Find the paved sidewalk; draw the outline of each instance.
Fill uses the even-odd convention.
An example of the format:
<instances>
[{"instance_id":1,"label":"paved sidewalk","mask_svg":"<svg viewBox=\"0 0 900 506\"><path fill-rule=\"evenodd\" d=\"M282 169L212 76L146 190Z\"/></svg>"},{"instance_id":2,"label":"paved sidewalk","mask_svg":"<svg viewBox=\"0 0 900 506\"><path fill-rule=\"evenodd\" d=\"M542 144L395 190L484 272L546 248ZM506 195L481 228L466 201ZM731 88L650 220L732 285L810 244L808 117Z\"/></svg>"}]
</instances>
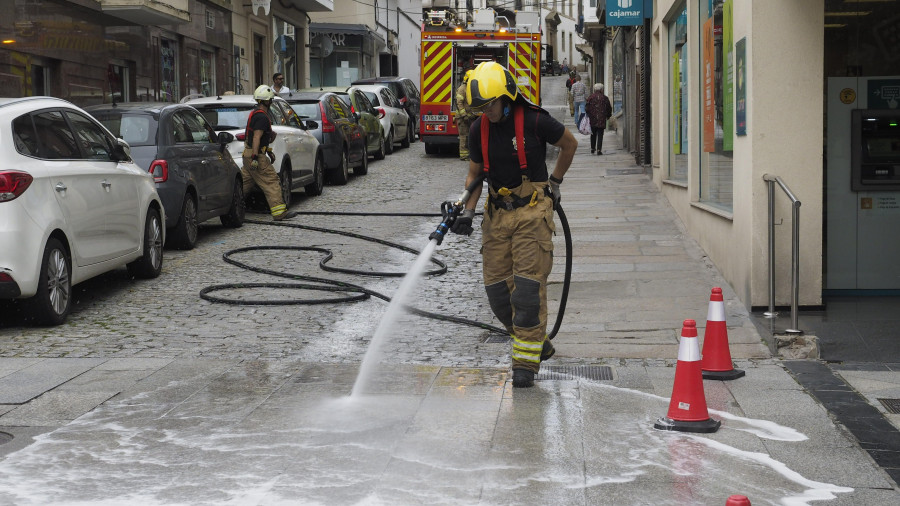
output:
<instances>
[{"instance_id":1,"label":"paved sidewalk","mask_svg":"<svg viewBox=\"0 0 900 506\"><path fill-rule=\"evenodd\" d=\"M676 214L610 132L601 157L589 155L588 137L575 133L581 144L561 191L574 242L574 276L563 327L556 338L557 354L544 368L534 389L512 390L506 367L461 367L436 353L415 363L387 361L367 378L359 395L350 396L360 366L355 363L318 363L291 359L113 358L0 358L0 406L19 406L0 409L0 432L27 426L38 438L3 454L0 464L0 504L211 504L259 505L298 504L411 504L720 505L732 494L747 495L753 504L894 505L900 498L896 485L846 430L771 355L740 302L698 246L683 233ZM747 376L730 382L703 381L711 416L723 424L713 435L657 431L652 424L666 413L673 386L682 320L695 318L702 338L712 287L723 287L731 355ZM560 234L551 290L551 314L558 304L564 261ZM472 354L483 353L503 345L484 344ZM563 106L547 108L563 120ZM34 399L34 391L62 385ZM435 323L417 319L410 324L432 327Z\"/></svg>"}]
</instances>

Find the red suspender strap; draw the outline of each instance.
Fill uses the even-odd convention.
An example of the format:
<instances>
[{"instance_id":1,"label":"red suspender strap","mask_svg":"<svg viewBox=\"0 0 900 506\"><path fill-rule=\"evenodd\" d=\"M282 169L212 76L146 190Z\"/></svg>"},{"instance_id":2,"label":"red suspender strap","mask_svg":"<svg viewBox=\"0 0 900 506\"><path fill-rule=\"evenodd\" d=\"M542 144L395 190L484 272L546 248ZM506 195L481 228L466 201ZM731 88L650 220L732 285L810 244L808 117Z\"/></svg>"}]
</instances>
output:
<instances>
[{"instance_id":1,"label":"red suspender strap","mask_svg":"<svg viewBox=\"0 0 900 506\"><path fill-rule=\"evenodd\" d=\"M527 169L527 165L525 149L524 134L524 107L520 105L518 106L514 106L514 119L515 125L516 145L520 168L523 171Z\"/></svg>"},{"instance_id":2,"label":"red suspender strap","mask_svg":"<svg viewBox=\"0 0 900 506\"><path fill-rule=\"evenodd\" d=\"M254 109L248 117L247 125L245 129L245 142L252 150L252 143L253 135L250 129L251 122L254 115L258 113L264 113L264 110L258 109Z\"/></svg>"},{"instance_id":3,"label":"red suspender strap","mask_svg":"<svg viewBox=\"0 0 900 506\"><path fill-rule=\"evenodd\" d=\"M489 152L488 145L490 125L490 121L486 119L483 114L480 119L481 146L483 162L483 171L486 175L489 170Z\"/></svg>"},{"instance_id":4,"label":"red suspender strap","mask_svg":"<svg viewBox=\"0 0 900 506\"><path fill-rule=\"evenodd\" d=\"M524 107L520 105L513 105L513 115L515 131L517 153L521 170L527 170L527 165L524 137ZM489 138L490 123L482 116L480 128L481 138L481 143L484 171L486 174L489 170L488 142Z\"/></svg>"}]
</instances>

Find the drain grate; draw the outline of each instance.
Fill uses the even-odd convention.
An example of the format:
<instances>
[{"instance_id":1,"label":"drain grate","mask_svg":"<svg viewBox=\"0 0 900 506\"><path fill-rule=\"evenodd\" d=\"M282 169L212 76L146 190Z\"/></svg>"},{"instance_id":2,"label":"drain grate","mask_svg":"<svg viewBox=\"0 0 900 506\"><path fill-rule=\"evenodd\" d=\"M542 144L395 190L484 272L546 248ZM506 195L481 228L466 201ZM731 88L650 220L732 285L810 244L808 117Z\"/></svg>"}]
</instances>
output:
<instances>
[{"instance_id":1,"label":"drain grate","mask_svg":"<svg viewBox=\"0 0 900 506\"><path fill-rule=\"evenodd\" d=\"M900 414L900 399L878 398L877 400L884 406L887 411L893 414Z\"/></svg>"},{"instance_id":2,"label":"drain grate","mask_svg":"<svg viewBox=\"0 0 900 506\"><path fill-rule=\"evenodd\" d=\"M10 434L5 432L0 432L0 445L7 443L13 440L14 439L13 435Z\"/></svg>"},{"instance_id":3,"label":"drain grate","mask_svg":"<svg viewBox=\"0 0 900 506\"><path fill-rule=\"evenodd\" d=\"M535 380L572 380L580 378L600 381L607 380L613 380L612 368L608 366L580 365L542 366Z\"/></svg>"},{"instance_id":4,"label":"drain grate","mask_svg":"<svg viewBox=\"0 0 900 506\"><path fill-rule=\"evenodd\" d=\"M496 335L492 335L485 339L484 343L507 343L510 341L510 337L506 335L498 335L494 334Z\"/></svg>"},{"instance_id":5,"label":"drain grate","mask_svg":"<svg viewBox=\"0 0 900 506\"><path fill-rule=\"evenodd\" d=\"M628 175L643 174L644 172L643 168L628 168L626 169L607 169L606 173L611 176L620 175Z\"/></svg>"}]
</instances>

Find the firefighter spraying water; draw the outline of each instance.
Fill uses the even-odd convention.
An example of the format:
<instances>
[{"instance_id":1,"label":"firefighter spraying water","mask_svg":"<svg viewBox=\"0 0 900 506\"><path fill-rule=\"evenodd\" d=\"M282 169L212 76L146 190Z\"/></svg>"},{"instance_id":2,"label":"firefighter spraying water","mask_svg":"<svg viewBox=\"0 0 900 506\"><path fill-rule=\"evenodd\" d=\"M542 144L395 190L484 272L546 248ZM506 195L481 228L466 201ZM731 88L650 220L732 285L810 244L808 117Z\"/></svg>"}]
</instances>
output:
<instances>
[{"instance_id":1,"label":"firefighter spraying water","mask_svg":"<svg viewBox=\"0 0 900 506\"><path fill-rule=\"evenodd\" d=\"M484 283L489 303L494 314L512 338L511 364L514 388L531 387L542 363L556 353L547 333L547 280L552 267L554 222L554 209L561 213L561 185L575 153L577 142L569 130L545 111L527 100L521 93L511 72L497 62L483 62L476 67L468 82L467 99L472 106L483 113L472 125L469 141L471 160L463 194L457 202L442 204L443 221L431 235L430 240L440 242L448 230L463 235L472 234L475 209L482 192L482 181L487 180L489 194L481 227ZM560 147L560 152L552 171L548 170L546 161L547 143ZM567 253L571 251L570 235L566 229ZM567 261L567 279L571 267Z\"/></svg>"}]
</instances>

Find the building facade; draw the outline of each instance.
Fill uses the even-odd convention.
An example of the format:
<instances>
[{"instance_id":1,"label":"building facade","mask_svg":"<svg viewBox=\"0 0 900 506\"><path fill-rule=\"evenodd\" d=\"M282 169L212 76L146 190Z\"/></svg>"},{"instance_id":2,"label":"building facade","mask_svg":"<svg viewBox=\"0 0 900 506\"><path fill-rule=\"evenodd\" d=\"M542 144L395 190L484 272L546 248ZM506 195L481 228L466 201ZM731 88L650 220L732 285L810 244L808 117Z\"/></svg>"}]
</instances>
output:
<instances>
[{"instance_id":1,"label":"building facade","mask_svg":"<svg viewBox=\"0 0 900 506\"><path fill-rule=\"evenodd\" d=\"M792 268L793 214L798 210L798 304L802 307L819 307L828 296L900 295L900 269L892 259L900 246L900 58L893 36L900 16L900 2L865 0L657 0L649 3L649 19L626 27L603 26L609 10L621 3L614 0L598 5L597 22L584 25L595 49L605 46L603 70L597 71L620 115L616 131L681 217L687 233L700 244L749 309L792 304ZM769 254L769 229L773 229L774 256ZM643 163L637 155L649 145L648 160ZM773 191L773 220L769 215L770 187ZM650 118L649 131L644 133L644 117ZM605 43L593 34L606 33ZM770 278L770 255L775 274Z\"/></svg>"},{"instance_id":2,"label":"building facade","mask_svg":"<svg viewBox=\"0 0 900 506\"><path fill-rule=\"evenodd\" d=\"M9 14L0 23L0 96L49 95L67 99L81 106L116 101L176 101L190 95L214 95L226 92L249 93L260 84L271 84L273 72L284 72L287 86L294 88L309 83L309 37L307 12L333 9L332 0L289 0L265 3L254 12L252 5L230 0L167 0L156 2L124 0L0 0L0 8Z\"/></svg>"}]
</instances>

